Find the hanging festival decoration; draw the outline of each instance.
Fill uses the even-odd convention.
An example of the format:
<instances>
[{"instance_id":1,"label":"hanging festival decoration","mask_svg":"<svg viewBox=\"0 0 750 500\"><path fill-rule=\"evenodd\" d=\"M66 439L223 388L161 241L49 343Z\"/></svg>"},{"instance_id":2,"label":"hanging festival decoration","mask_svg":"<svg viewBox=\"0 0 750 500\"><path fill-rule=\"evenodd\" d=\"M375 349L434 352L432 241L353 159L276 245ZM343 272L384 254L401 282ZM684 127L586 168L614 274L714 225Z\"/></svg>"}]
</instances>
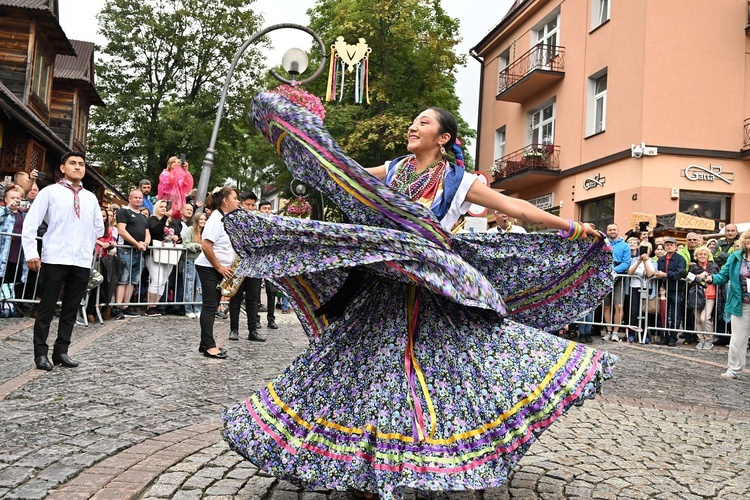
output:
<instances>
[{"instance_id":1,"label":"hanging festival decoration","mask_svg":"<svg viewBox=\"0 0 750 500\"><path fill-rule=\"evenodd\" d=\"M326 101L337 100L341 103L344 94L346 73L354 73L354 85L355 103L360 104L364 101L370 105L368 72L369 68L369 55L371 51L364 38L359 38L357 45L350 45L345 42L343 36L339 36L336 41L331 47L329 77L326 95Z\"/></svg>"}]
</instances>

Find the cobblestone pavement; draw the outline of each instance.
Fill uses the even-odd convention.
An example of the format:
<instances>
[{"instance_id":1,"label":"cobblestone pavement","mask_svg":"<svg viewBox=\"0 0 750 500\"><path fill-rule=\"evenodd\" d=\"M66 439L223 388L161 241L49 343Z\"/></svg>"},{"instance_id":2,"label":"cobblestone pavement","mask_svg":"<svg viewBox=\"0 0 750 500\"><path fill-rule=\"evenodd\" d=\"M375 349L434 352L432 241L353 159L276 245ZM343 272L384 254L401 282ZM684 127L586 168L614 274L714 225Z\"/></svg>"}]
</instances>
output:
<instances>
[{"instance_id":1,"label":"cobblestone pavement","mask_svg":"<svg viewBox=\"0 0 750 500\"><path fill-rule=\"evenodd\" d=\"M208 359L197 352L199 332L197 320L171 316L153 318L141 317L75 329L71 354L82 366L45 372L33 369L31 320L15 319L0 320L0 498L236 498L282 500L349 500L349 493L318 491L306 493L266 475L227 449L219 435L218 411L224 406L237 402L275 377L308 343L294 315L277 315L280 330L261 329L268 342L228 341L228 320L217 320L216 333L219 344L229 348L229 361ZM676 349L607 343L606 347L621 357L615 379L606 384L604 396L572 410L549 429L522 460L504 489L444 494L453 500L521 498L750 498L750 447L750 380L728 381L720 378L726 359L726 347L706 352L682 347ZM422 495L407 491L407 500Z\"/></svg>"}]
</instances>

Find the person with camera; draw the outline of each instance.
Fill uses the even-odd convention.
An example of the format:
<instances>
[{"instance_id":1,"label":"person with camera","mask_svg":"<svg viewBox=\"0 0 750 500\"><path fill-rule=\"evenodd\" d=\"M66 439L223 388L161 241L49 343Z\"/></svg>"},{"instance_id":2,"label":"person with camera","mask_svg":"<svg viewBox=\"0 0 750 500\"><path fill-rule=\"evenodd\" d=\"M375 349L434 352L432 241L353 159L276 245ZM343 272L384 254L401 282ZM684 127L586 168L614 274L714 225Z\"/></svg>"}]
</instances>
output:
<instances>
[{"instance_id":1,"label":"person with camera","mask_svg":"<svg viewBox=\"0 0 750 500\"><path fill-rule=\"evenodd\" d=\"M4 193L4 206L0 211L0 232L7 234L0 236L0 277L2 277L2 288L0 295L5 301L0 311L0 316L4 317L17 316L20 309L13 303L8 301L20 296L18 285L26 281L27 269L24 265L22 243L20 237L24 223L25 213L22 207L24 193L22 188L17 185L10 185ZM7 236L11 233L19 236Z\"/></svg>"},{"instance_id":2,"label":"person with camera","mask_svg":"<svg viewBox=\"0 0 750 500\"><path fill-rule=\"evenodd\" d=\"M629 324L634 327L640 327L645 329L646 321L640 322L639 317L647 321L648 307L647 309L648 300L654 299L656 295L655 288L650 291L647 279L653 277L656 271L656 266L654 261L650 258L651 250L651 244L647 241L641 241L639 245L636 240L636 255L632 256L628 274L633 277L630 280L630 305L629 303L630 319ZM634 334L628 333L628 342L633 343L635 340ZM650 343L650 338L645 338L644 343Z\"/></svg>"},{"instance_id":3,"label":"person with camera","mask_svg":"<svg viewBox=\"0 0 750 500\"><path fill-rule=\"evenodd\" d=\"M167 166L162 172L159 177L158 192L158 199L171 202L171 210L179 210L186 202L187 195L193 188L194 181L192 175L189 171L189 165L185 159L184 154L179 157L174 156L169 158L167 162Z\"/></svg>"},{"instance_id":4,"label":"person with camera","mask_svg":"<svg viewBox=\"0 0 750 500\"><path fill-rule=\"evenodd\" d=\"M96 196L83 188L82 181L86 172L85 156L81 153L69 152L62 157L60 167L63 177L60 181L41 190L25 219L22 234L23 248L29 270L39 271L44 284L34 324L34 359L37 369L51 370L54 364L69 368L76 367L80 364L67 356L77 313L89 282L96 239L103 234L104 224ZM65 292L62 298L57 337L53 350L52 362L47 358L48 350L47 340L57 301L63 288ZM37 230L44 220L48 226L43 238L41 259L37 250Z\"/></svg>"},{"instance_id":5,"label":"person with camera","mask_svg":"<svg viewBox=\"0 0 750 500\"><path fill-rule=\"evenodd\" d=\"M161 315L156 306L164 293L169 278L175 265L158 260L153 250L146 255L146 265L149 273L148 300L149 306L146 311L146 316L157 316ZM181 240L179 235L170 226L170 220L167 214L167 202L159 199L154 206L154 213L148 220L148 228L154 247L159 246L163 242L176 243Z\"/></svg>"},{"instance_id":6,"label":"person with camera","mask_svg":"<svg viewBox=\"0 0 750 500\"><path fill-rule=\"evenodd\" d=\"M712 350L714 341L714 329L713 314L718 297L716 285L709 284L703 288L704 283L691 283L688 295L688 310L692 310L695 320L695 330L706 333L698 334L697 350ZM708 274L717 274L721 268L711 260L711 251L704 245L695 250L694 254L697 262L691 263L689 272L703 278ZM691 295L697 297L691 305ZM699 297L703 297L702 302Z\"/></svg>"}]
</instances>

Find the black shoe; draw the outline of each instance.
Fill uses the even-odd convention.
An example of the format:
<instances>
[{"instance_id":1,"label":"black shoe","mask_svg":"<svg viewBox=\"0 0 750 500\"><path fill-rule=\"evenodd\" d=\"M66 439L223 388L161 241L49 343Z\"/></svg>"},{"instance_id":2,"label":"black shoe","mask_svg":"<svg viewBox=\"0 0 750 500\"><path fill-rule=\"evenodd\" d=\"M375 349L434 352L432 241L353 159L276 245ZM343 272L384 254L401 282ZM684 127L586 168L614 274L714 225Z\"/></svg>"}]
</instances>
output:
<instances>
[{"instance_id":1,"label":"black shoe","mask_svg":"<svg viewBox=\"0 0 750 500\"><path fill-rule=\"evenodd\" d=\"M668 342L668 346L671 347L676 347L676 339L670 339Z\"/></svg>"},{"instance_id":2,"label":"black shoe","mask_svg":"<svg viewBox=\"0 0 750 500\"><path fill-rule=\"evenodd\" d=\"M126 308L120 311L126 317L138 317L141 315L140 314L134 311L129 308Z\"/></svg>"},{"instance_id":3,"label":"black shoe","mask_svg":"<svg viewBox=\"0 0 750 500\"><path fill-rule=\"evenodd\" d=\"M231 340L236 341L239 339L239 335L237 330L231 330L229 334L228 340Z\"/></svg>"},{"instance_id":4,"label":"black shoe","mask_svg":"<svg viewBox=\"0 0 750 500\"><path fill-rule=\"evenodd\" d=\"M257 332L250 332L248 336L248 340L258 342L264 342L267 340L264 338L259 336Z\"/></svg>"},{"instance_id":5,"label":"black shoe","mask_svg":"<svg viewBox=\"0 0 750 500\"><path fill-rule=\"evenodd\" d=\"M228 355L226 351L222 350L220 350L220 352L216 354L212 354L207 351L202 352L204 356L216 359L227 359Z\"/></svg>"},{"instance_id":6,"label":"black shoe","mask_svg":"<svg viewBox=\"0 0 750 500\"><path fill-rule=\"evenodd\" d=\"M227 319L228 317L228 316L225 312L221 311L217 311L215 315L217 317L215 318L223 319Z\"/></svg>"},{"instance_id":7,"label":"black shoe","mask_svg":"<svg viewBox=\"0 0 750 500\"><path fill-rule=\"evenodd\" d=\"M593 340L591 335L585 335L584 343L593 343Z\"/></svg>"},{"instance_id":8,"label":"black shoe","mask_svg":"<svg viewBox=\"0 0 750 500\"><path fill-rule=\"evenodd\" d=\"M207 349L199 346L198 351L200 353L204 353L208 350ZM223 352L226 352L226 348L222 347L219 347L219 350Z\"/></svg>"},{"instance_id":9,"label":"black shoe","mask_svg":"<svg viewBox=\"0 0 750 500\"><path fill-rule=\"evenodd\" d=\"M147 308L145 315L151 317L157 316L161 316L162 314L155 308Z\"/></svg>"},{"instance_id":10,"label":"black shoe","mask_svg":"<svg viewBox=\"0 0 750 500\"><path fill-rule=\"evenodd\" d=\"M275 321L272 320L268 322L267 327L270 329L277 329L279 328Z\"/></svg>"},{"instance_id":11,"label":"black shoe","mask_svg":"<svg viewBox=\"0 0 750 500\"><path fill-rule=\"evenodd\" d=\"M111 311L111 318L118 320L121 320L125 317L121 309L117 308L112 308Z\"/></svg>"},{"instance_id":12,"label":"black shoe","mask_svg":"<svg viewBox=\"0 0 750 500\"><path fill-rule=\"evenodd\" d=\"M34 361L37 369L48 371L52 370L53 366L50 362L47 356L37 356Z\"/></svg>"},{"instance_id":13,"label":"black shoe","mask_svg":"<svg viewBox=\"0 0 750 500\"><path fill-rule=\"evenodd\" d=\"M261 322L259 321L260 320L256 321L256 330L258 330L262 328Z\"/></svg>"},{"instance_id":14,"label":"black shoe","mask_svg":"<svg viewBox=\"0 0 750 500\"><path fill-rule=\"evenodd\" d=\"M61 365L67 368L74 368L79 366L79 363L73 360L69 357L67 353L62 354L52 354L52 362L56 365Z\"/></svg>"},{"instance_id":15,"label":"black shoe","mask_svg":"<svg viewBox=\"0 0 750 500\"><path fill-rule=\"evenodd\" d=\"M283 309L282 308L281 304L280 302L276 304L275 308L279 310Z\"/></svg>"},{"instance_id":16,"label":"black shoe","mask_svg":"<svg viewBox=\"0 0 750 500\"><path fill-rule=\"evenodd\" d=\"M667 338L663 337L662 337L658 344L659 345L663 346L667 346L669 344L669 340Z\"/></svg>"},{"instance_id":17,"label":"black shoe","mask_svg":"<svg viewBox=\"0 0 750 500\"><path fill-rule=\"evenodd\" d=\"M258 312L266 312L268 311L267 307L263 305L259 305L258 308Z\"/></svg>"}]
</instances>

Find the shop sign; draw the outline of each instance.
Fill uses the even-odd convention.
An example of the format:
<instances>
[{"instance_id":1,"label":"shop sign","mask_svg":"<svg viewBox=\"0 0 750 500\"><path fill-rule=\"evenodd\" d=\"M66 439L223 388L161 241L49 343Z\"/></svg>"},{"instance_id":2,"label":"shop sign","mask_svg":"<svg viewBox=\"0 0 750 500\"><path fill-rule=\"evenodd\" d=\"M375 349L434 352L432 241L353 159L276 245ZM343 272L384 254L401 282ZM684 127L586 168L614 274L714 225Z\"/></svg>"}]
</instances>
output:
<instances>
[{"instance_id":1,"label":"shop sign","mask_svg":"<svg viewBox=\"0 0 750 500\"><path fill-rule=\"evenodd\" d=\"M731 185L735 177L733 172L723 172L723 167L720 165L711 165L707 168L696 164L689 164L682 172L682 176L692 181L706 181L713 182L717 180L721 180Z\"/></svg>"},{"instance_id":2,"label":"shop sign","mask_svg":"<svg viewBox=\"0 0 750 500\"><path fill-rule=\"evenodd\" d=\"M549 193L544 195L529 199L527 201L536 207L542 210L548 210L553 208L554 204L554 193Z\"/></svg>"},{"instance_id":3,"label":"shop sign","mask_svg":"<svg viewBox=\"0 0 750 500\"><path fill-rule=\"evenodd\" d=\"M682 228L709 231L714 231L716 224L715 220L698 217L679 212L675 216L675 228Z\"/></svg>"},{"instance_id":4,"label":"shop sign","mask_svg":"<svg viewBox=\"0 0 750 500\"><path fill-rule=\"evenodd\" d=\"M639 222L647 222L651 228L656 228L657 222L656 215L652 214L645 213L639 212L632 212L630 220L630 227L634 228L637 227Z\"/></svg>"},{"instance_id":5,"label":"shop sign","mask_svg":"<svg viewBox=\"0 0 750 500\"><path fill-rule=\"evenodd\" d=\"M601 176L598 172L595 176L591 177L585 179L583 183L583 189L588 190L594 188L598 186L604 186L606 178Z\"/></svg>"}]
</instances>

